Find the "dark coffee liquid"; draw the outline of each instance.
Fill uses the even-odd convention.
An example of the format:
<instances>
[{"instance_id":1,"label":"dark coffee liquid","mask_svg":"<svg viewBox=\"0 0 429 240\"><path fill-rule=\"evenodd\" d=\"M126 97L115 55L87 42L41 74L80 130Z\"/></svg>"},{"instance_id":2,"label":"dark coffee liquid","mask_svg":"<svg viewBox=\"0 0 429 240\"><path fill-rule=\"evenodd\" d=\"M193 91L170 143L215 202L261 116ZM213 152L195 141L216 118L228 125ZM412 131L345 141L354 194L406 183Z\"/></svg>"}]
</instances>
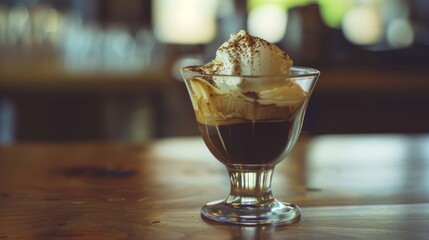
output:
<instances>
[{"instance_id":1,"label":"dark coffee liquid","mask_svg":"<svg viewBox=\"0 0 429 240\"><path fill-rule=\"evenodd\" d=\"M286 148L290 138L291 122L286 120L278 121L257 121L253 122L244 120L245 121L236 124L214 125L206 125L198 123L199 130L206 144L214 156L220 161L226 164L273 164L280 159Z\"/></svg>"}]
</instances>

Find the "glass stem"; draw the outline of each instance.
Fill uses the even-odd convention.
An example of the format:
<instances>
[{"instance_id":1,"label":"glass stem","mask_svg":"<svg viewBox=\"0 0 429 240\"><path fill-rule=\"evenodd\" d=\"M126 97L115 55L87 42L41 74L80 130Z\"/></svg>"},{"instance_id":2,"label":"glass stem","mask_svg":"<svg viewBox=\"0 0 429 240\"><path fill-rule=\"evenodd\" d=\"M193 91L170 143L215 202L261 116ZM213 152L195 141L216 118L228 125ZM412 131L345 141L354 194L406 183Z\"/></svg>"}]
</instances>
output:
<instances>
[{"instance_id":1,"label":"glass stem","mask_svg":"<svg viewBox=\"0 0 429 240\"><path fill-rule=\"evenodd\" d=\"M254 207L271 205L275 203L275 200L272 194L271 190L272 174L275 166L254 167L246 166L235 167L237 166L227 166L230 178L231 186L230 194L225 201L226 204L232 205L236 207L243 206L256 206Z\"/></svg>"}]
</instances>

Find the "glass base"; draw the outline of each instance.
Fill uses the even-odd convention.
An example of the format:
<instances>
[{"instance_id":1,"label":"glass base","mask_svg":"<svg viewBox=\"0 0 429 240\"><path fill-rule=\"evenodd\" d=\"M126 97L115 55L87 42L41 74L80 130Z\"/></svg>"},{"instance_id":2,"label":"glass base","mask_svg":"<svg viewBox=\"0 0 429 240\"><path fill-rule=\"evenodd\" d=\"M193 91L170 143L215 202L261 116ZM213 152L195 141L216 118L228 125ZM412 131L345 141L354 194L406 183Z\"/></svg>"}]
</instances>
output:
<instances>
[{"instance_id":1,"label":"glass base","mask_svg":"<svg viewBox=\"0 0 429 240\"><path fill-rule=\"evenodd\" d=\"M225 203L225 201L219 201L207 203L201 210L202 216L215 221L243 225L260 225L264 224L279 225L286 225L298 222L300 220L301 214L300 208L297 205L289 203L284 203L274 200L272 204L259 206L253 205L243 205L237 206Z\"/></svg>"}]
</instances>

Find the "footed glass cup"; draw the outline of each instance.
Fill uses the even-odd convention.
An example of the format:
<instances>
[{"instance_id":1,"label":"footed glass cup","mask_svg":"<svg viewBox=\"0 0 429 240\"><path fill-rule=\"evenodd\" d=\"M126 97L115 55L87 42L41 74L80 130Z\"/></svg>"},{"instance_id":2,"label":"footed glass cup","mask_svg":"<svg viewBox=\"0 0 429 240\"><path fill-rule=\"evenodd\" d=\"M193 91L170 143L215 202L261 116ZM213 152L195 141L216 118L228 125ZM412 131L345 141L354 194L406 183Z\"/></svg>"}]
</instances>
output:
<instances>
[{"instance_id":1,"label":"footed glass cup","mask_svg":"<svg viewBox=\"0 0 429 240\"><path fill-rule=\"evenodd\" d=\"M205 143L213 155L226 166L230 177L230 193L227 199L208 203L202 207L201 212L202 216L217 221L245 225L274 224L289 224L299 221L301 213L297 205L278 201L272 194L271 185L274 167L283 160L296 142L299 136L308 102L320 73L317 69L302 67L291 67L291 75L273 76L244 76L216 75L204 74L195 67L186 67L180 70L187 87L195 113L199 129Z\"/></svg>"}]
</instances>

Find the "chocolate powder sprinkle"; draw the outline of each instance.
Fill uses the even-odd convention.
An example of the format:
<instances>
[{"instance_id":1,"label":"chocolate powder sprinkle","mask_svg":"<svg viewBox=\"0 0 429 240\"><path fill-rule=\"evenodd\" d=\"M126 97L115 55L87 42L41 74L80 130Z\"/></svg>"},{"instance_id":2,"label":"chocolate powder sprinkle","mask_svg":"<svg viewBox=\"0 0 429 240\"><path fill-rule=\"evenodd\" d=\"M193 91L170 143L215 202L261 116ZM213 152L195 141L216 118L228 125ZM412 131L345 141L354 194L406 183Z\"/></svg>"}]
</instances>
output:
<instances>
[{"instance_id":1,"label":"chocolate powder sprinkle","mask_svg":"<svg viewBox=\"0 0 429 240\"><path fill-rule=\"evenodd\" d=\"M244 64L251 66L252 70L255 63L255 58L259 58L261 51L260 52L261 46L268 47L274 49L278 47L265 40L261 38L254 36L249 35L246 31L241 31L232 35L231 39L223 44L219 47L218 51L222 51L226 52L228 57L228 61L232 63L231 65L233 73L237 75L243 74L243 64L240 63L243 61L243 54L249 54L247 51L250 49L250 56L244 58L248 61ZM215 59L205 65L199 66L191 66L187 68L191 70L203 74L220 74L220 72L224 67L222 62ZM283 55L285 59L290 59L289 55L286 52L282 51ZM262 63L258 62L259 66ZM209 82L213 84L212 80ZM251 72L250 75L254 75Z\"/></svg>"}]
</instances>

